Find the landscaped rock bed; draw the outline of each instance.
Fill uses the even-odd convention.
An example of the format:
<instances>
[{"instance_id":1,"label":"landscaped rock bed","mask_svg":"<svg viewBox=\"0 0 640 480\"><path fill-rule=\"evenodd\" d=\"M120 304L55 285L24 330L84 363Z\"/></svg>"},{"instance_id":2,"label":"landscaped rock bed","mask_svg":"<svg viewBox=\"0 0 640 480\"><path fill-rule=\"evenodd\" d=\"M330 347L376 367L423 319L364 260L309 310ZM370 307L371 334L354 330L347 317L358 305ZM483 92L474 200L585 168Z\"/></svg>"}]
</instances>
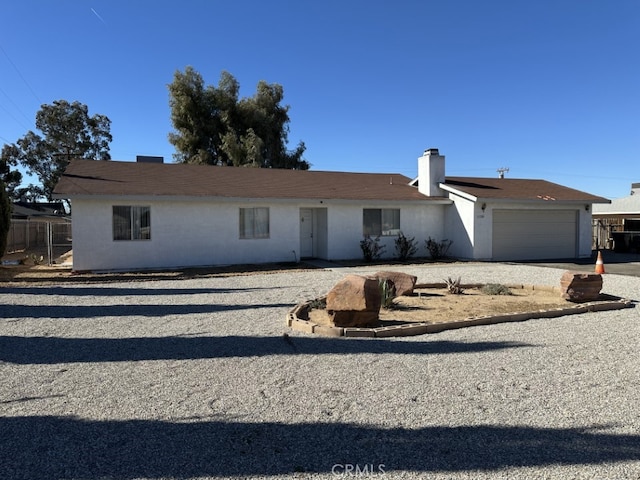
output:
<instances>
[{"instance_id":1,"label":"landscaped rock bed","mask_svg":"<svg viewBox=\"0 0 640 480\"><path fill-rule=\"evenodd\" d=\"M562 297L568 297L562 287L523 285L503 285L503 292L508 294L488 294L482 291L486 284L460 285L463 293L451 294L445 283L417 284L411 293L394 298L387 308L380 308L378 317L366 325L354 326L337 324L335 314L326 308L326 297L305 302L296 306L287 316L287 324L295 330L329 336L370 337L382 337L416 335L437 332L448 329L504 322L553 317L597 311L625 308L632 305L629 300L598 293L592 301L576 303Z\"/></svg>"}]
</instances>

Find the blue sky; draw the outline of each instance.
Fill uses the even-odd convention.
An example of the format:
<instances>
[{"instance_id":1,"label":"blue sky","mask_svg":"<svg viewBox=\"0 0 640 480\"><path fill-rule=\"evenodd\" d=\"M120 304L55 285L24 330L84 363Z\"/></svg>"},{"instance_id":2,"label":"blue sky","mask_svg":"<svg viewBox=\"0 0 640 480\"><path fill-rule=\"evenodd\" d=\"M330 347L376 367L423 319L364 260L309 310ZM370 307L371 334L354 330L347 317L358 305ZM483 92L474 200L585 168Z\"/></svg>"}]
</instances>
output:
<instances>
[{"instance_id":1,"label":"blue sky","mask_svg":"<svg viewBox=\"0 0 640 480\"><path fill-rule=\"evenodd\" d=\"M315 170L397 173L415 177L418 158L425 148L437 148L447 157L447 175L494 177L498 168L509 167L508 178L541 178L609 198L627 196L632 182L640 182L640 3L636 0L435 0L331 0L315 1L281 0L85 1L22 0L2 4L0 38L0 144L15 142L34 126L35 115L41 105L60 99L85 103L91 113L106 114L112 121L111 157L115 160L133 160L137 154L161 155L171 162L174 149L167 139L171 126L167 87L176 71L192 65L208 84L217 85L221 70L228 70L241 83L241 96L252 96L259 80L284 85L285 103L290 105L290 148L302 140L308 145L305 157Z\"/></svg>"}]
</instances>

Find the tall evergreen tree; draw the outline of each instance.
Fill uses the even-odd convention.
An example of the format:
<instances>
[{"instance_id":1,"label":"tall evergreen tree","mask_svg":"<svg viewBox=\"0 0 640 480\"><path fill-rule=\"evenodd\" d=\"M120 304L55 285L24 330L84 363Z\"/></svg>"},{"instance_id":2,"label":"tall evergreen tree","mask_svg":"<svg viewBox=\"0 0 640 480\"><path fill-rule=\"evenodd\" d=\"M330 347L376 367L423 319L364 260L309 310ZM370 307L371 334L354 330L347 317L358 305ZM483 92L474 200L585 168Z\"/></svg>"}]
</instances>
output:
<instances>
[{"instance_id":1,"label":"tall evergreen tree","mask_svg":"<svg viewBox=\"0 0 640 480\"><path fill-rule=\"evenodd\" d=\"M202 76L191 67L187 67L184 72L176 71L174 81L169 85L171 118L175 131L169 134L169 140L176 148L175 158L177 162L217 165L251 166L273 168L308 169L310 165L302 158L306 147L302 141L293 151L287 150L289 127L289 106L282 105L284 95L283 86L260 81L254 97L239 99L239 82L229 73L223 70L217 87L205 86Z\"/></svg>"}]
</instances>

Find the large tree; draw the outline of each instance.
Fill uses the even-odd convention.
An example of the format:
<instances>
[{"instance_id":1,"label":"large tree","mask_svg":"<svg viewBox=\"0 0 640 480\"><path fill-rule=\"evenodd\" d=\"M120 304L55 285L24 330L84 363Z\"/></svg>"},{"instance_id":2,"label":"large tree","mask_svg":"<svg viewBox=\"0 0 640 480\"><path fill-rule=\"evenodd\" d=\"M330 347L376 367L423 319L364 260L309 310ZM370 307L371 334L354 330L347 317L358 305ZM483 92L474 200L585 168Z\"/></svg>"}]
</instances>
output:
<instances>
[{"instance_id":1,"label":"large tree","mask_svg":"<svg viewBox=\"0 0 640 480\"><path fill-rule=\"evenodd\" d=\"M16 169L20 156L20 152L18 148L15 144L4 144L0 153L0 180L3 181L7 193L11 199L18 200L19 198L19 187L22 181L22 173Z\"/></svg>"},{"instance_id":2,"label":"large tree","mask_svg":"<svg viewBox=\"0 0 640 480\"><path fill-rule=\"evenodd\" d=\"M302 141L293 151L287 150L290 119L288 115L289 106L282 105L284 95L283 86L260 81L254 97L239 99L239 82L229 73L223 70L217 87L205 85L202 76L191 67L187 67L184 72L176 71L174 81L169 85L171 118L175 131L169 134L169 140L176 148L175 158L177 162L217 165L226 165L300 169L309 169L309 164L302 158L306 147Z\"/></svg>"},{"instance_id":3,"label":"large tree","mask_svg":"<svg viewBox=\"0 0 640 480\"><path fill-rule=\"evenodd\" d=\"M5 187L4 180L0 177L0 259L4 254L6 249L11 217L11 203Z\"/></svg>"},{"instance_id":4,"label":"large tree","mask_svg":"<svg viewBox=\"0 0 640 480\"><path fill-rule=\"evenodd\" d=\"M20 163L27 169L28 173L37 175L42 185L42 194L50 200L54 188L62 172L72 158L80 158L98 160L110 160L109 145L112 139L110 132L111 121L106 116L98 114L89 117L88 107L78 102L69 103L65 100L59 100L50 105L44 104L36 115L36 127L43 135L30 131L14 144L4 146L2 152L2 161L9 165Z\"/></svg>"}]
</instances>

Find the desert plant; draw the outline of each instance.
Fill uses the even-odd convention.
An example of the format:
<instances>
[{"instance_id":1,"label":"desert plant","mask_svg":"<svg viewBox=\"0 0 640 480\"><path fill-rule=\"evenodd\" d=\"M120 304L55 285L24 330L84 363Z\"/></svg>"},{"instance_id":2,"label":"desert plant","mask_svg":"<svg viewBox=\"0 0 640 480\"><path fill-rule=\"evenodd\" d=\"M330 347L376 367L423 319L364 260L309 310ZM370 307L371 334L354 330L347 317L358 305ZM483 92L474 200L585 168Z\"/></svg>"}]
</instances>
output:
<instances>
[{"instance_id":1,"label":"desert plant","mask_svg":"<svg viewBox=\"0 0 640 480\"><path fill-rule=\"evenodd\" d=\"M417 252L418 248L415 241L415 237L407 238L401 231L395 241L396 256L399 260L404 261L408 259L413 256Z\"/></svg>"},{"instance_id":2,"label":"desert plant","mask_svg":"<svg viewBox=\"0 0 640 480\"><path fill-rule=\"evenodd\" d=\"M34 265L40 265L44 262L44 258L43 255L38 256L35 254L31 254L31 256L30 257Z\"/></svg>"},{"instance_id":3,"label":"desert plant","mask_svg":"<svg viewBox=\"0 0 640 480\"><path fill-rule=\"evenodd\" d=\"M391 281L383 279L379 279L379 285L381 296L381 304L383 308L389 309L394 307L393 299L395 298L395 287Z\"/></svg>"},{"instance_id":4,"label":"desert plant","mask_svg":"<svg viewBox=\"0 0 640 480\"><path fill-rule=\"evenodd\" d=\"M456 278L458 279L453 279L449 277L445 280L445 282L447 287L448 293L455 294L461 294L465 291L464 290L461 286L461 277Z\"/></svg>"},{"instance_id":5,"label":"desert plant","mask_svg":"<svg viewBox=\"0 0 640 480\"><path fill-rule=\"evenodd\" d=\"M437 260L446 257L450 247L453 242L454 241L445 239L439 242L438 242L430 237L425 242L425 246L430 255L432 259Z\"/></svg>"},{"instance_id":6,"label":"desert plant","mask_svg":"<svg viewBox=\"0 0 640 480\"><path fill-rule=\"evenodd\" d=\"M488 295L512 295L511 290L506 286L501 284L492 283L483 285L480 290L483 294Z\"/></svg>"},{"instance_id":7,"label":"desert plant","mask_svg":"<svg viewBox=\"0 0 640 480\"><path fill-rule=\"evenodd\" d=\"M380 245L380 237L378 236L373 240L369 235L365 235L363 239L360 243L361 248L365 262L371 262L375 260L379 259L384 252L387 246Z\"/></svg>"}]
</instances>

